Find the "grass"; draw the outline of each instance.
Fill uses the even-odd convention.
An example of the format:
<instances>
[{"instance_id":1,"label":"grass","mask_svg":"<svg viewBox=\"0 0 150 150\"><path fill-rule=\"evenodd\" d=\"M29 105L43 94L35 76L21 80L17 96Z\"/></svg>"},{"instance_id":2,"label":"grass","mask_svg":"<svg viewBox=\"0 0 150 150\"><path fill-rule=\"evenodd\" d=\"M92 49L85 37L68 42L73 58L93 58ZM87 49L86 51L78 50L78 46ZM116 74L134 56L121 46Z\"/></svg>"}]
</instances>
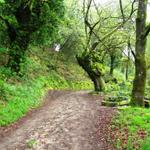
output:
<instances>
[{"instance_id":1,"label":"grass","mask_svg":"<svg viewBox=\"0 0 150 150\"><path fill-rule=\"evenodd\" d=\"M113 134L112 132L110 136L112 140L113 138L112 142L116 148L116 149L121 150L119 149L136 150L150 150L150 109L136 108L130 107L128 108L127 108L120 110L113 120L111 128L114 132Z\"/></svg>"},{"instance_id":2,"label":"grass","mask_svg":"<svg viewBox=\"0 0 150 150\"><path fill-rule=\"evenodd\" d=\"M44 94L45 90L44 87L44 83L43 83L38 79L34 81L33 81L30 83L23 84L21 85L17 85L5 84L5 89L7 93L6 98L7 96L7 100L5 103L1 104L0 115L0 126L5 126L9 124L14 122L23 116L24 116L25 113L29 111L29 109L37 107L41 102L41 98Z\"/></svg>"},{"instance_id":3,"label":"grass","mask_svg":"<svg viewBox=\"0 0 150 150\"><path fill-rule=\"evenodd\" d=\"M145 142L143 144L141 150L150 150L150 138L147 138Z\"/></svg>"}]
</instances>

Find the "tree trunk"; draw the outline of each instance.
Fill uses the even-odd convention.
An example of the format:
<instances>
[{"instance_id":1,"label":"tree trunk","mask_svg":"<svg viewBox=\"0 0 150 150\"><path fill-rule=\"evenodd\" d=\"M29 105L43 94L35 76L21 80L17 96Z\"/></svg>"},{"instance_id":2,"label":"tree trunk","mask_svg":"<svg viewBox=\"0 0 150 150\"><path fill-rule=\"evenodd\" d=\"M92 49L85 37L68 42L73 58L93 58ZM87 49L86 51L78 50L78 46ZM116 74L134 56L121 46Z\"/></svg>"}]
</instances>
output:
<instances>
[{"instance_id":1,"label":"tree trunk","mask_svg":"<svg viewBox=\"0 0 150 150\"><path fill-rule=\"evenodd\" d=\"M91 66L90 65L90 58L89 60L88 56L78 56L76 57L79 64L86 72L90 78L94 85L95 92L96 91L100 91L98 92L104 91L105 87L105 83L101 74L99 73L96 72L98 71L93 70Z\"/></svg>"},{"instance_id":2,"label":"tree trunk","mask_svg":"<svg viewBox=\"0 0 150 150\"><path fill-rule=\"evenodd\" d=\"M111 54L110 59L110 75L113 76L114 67L115 57L116 56L112 56Z\"/></svg>"},{"instance_id":3,"label":"tree trunk","mask_svg":"<svg viewBox=\"0 0 150 150\"><path fill-rule=\"evenodd\" d=\"M146 20L147 4L147 0L139 0L138 13L137 12L136 27L136 43L135 52L136 50L135 57L135 78L134 78L132 94L131 104L135 106L139 106L143 107L144 105L144 95L146 79L146 63L145 58L146 40L145 34L146 24Z\"/></svg>"},{"instance_id":4,"label":"tree trunk","mask_svg":"<svg viewBox=\"0 0 150 150\"><path fill-rule=\"evenodd\" d=\"M132 99L131 104L137 106L144 106L144 94L145 90L146 76L146 62L141 56L141 59L136 59L135 64L135 68L136 68L135 70L136 74L135 72L135 77L133 85L132 95Z\"/></svg>"},{"instance_id":5,"label":"tree trunk","mask_svg":"<svg viewBox=\"0 0 150 150\"><path fill-rule=\"evenodd\" d=\"M128 59L126 65L126 70L125 74L126 80L128 80L128 76L129 68L130 56L130 45L131 47L130 43L130 39L129 37L128 46Z\"/></svg>"},{"instance_id":6,"label":"tree trunk","mask_svg":"<svg viewBox=\"0 0 150 150\"><path fill-rule=\"evenodd\" d=\"M95 91L104 91L105 87L105 83L102 77L96 77L96 76L91 80L93 80L94 86Z\"/></svg>"},{"instance_id":7,"label":"tree trunk","mask_svg":"<svg viewBox=\"0 0 150 150\"><path fill-rule=\"evenodd\" d=\"M127 62L125 75L127 81L128 79L128 71L129 73L128 69L129 71L129 66L128 62Z\"/></svg>"}]
</instances>

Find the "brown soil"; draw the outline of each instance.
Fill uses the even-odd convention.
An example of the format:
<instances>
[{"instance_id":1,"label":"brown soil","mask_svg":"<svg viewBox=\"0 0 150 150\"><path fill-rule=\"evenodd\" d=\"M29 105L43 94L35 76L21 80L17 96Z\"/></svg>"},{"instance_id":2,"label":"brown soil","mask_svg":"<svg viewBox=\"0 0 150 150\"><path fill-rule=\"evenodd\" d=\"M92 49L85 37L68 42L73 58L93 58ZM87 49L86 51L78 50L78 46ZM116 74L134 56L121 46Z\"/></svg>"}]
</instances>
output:
<instances>
[{"instance_id":1,"label":"brown soil","mask_svg":"<svg viewBox=\"0 0 150 150\"><path fill-rule=\"evenodd\" d=\"M112 150L107 141L108 129L112 116L114 113L114 109L101 106L101 101L102 97L98 96L94 96L90 95L87 91L74 92L68 91L49 91L48 96L47 94L45 103L42 107L37 110L32 111L25 117L16 123L8 127L4 128L0 128L0 150Z\"/></svg>"}]
</instances>

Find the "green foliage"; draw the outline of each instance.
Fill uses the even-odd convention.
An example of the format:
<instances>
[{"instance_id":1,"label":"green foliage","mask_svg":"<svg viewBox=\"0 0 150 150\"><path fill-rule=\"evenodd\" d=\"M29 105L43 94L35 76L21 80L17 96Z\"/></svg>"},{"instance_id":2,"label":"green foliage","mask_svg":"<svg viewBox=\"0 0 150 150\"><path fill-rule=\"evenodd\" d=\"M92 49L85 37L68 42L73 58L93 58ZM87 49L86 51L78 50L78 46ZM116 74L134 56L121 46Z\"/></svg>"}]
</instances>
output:
<instances>
[{"instance_id":1,"label":"green foliage","mask_svg":"<svg viewBox=\"0 0 150 150\"><path fill-rule=\"evenodd\" d=\"M101 75L104 75L105 73L105 68L103 64L97 62L93 63L91 61L91 66L94 72L98 71Z\"/></svg>"},{"instance_id":2,"label":"green foliage","mask_svg":"<svg viewBox=\"0 0 150 150\"><path fill-rule=\"evenodd\" d=\"M4 81L0 79L0 100L5 101L7 100L6 95L5 86L5 82Z\"/></svg>"},{"instance_id":3,"label":"green foliage","mask_svg":"<svg viewBox=\"0 0 150 150\"><path fill-rule=\"evenodd\" d=\"M7 51L7 49L3 47L1 48L0 49L0 53L3 53Z\"/></svg>"},{"instance_id":4,"label":"green foliage","mask_svg":"<svg viewBox=\"0 0 150 150\"><path fill-rule=\"evenodd\" d=\"M84 50L85 42L85 37L83 19L82 21L81 17L83 13L82 12L82 4L80 1L76 0L64 0L65 8L65 13L64 18L61 22L61 24L59 27L59 31L57 35L56 37L55 35L55 43L56 43L60 44L61 48L61 52L66 56L67 60L74 60L75 62L75 58L76 54L80 53Z\"/></svg>"},{"instance_id":5,"label":"green foliage","mask_svg":"<svg viewBox=\"0 0 150 150\"><path fill-rule=\"evenodd\" d=\"M63 0L59 0L55 1L52 0L48 1L38 1L32 0L26 1L20 0L22 1L15 1L5 0L5 3L2 5L0 5L0 25L2 25L2 27L0 27L0 33L2 36L2 42L0 39L0 45L1 47L1 43L5 47L9 48L9 50L7 54L9 56L7 64L13 71L18 73L20 70L20 64L24 61L26 53L28 47L31 43L36 45L40 44L47 44L52 45L54 41L54 38L58 31L58 26L59 26L64 15L64 5Z\"/></svg>"},{"instance_id":6,"label":"green foliage","mask_svg":"<svg viewBox=\"0 0 150 150\"><path fill-rule=\"evenodd\" d=\"M0 3L4 3L5 1L4 0L0 0Z\"/></svg>"},{"instance_id":7,"label":"green foliage","mask_svg":"<svg viewBox=\"0 0 150 150\"><path fill-rule=\"evenodd\" d=\"M130 96L130 94L132 87L132 79L127 81L125 81L124 76L119 70L115 70L114 73L114 77L110 76L109 73L105 74L104 79L105 77L105 81L107 81L106 92L106 93L115 92L119 94L117 95L121 95L124 94L126 96Z\"/></svg>"},{"instance_id":8,"label":"green foliage","mask_svg":"<svg viewBox=\"0 0 150 150\"><path fill-rule=\"evenodd\" d=\"M88 81L72 81L74 82L68 81L69 87L74 90L89 90L93 89L93 85L92 82Z\"/></svg>"}]
</instances>

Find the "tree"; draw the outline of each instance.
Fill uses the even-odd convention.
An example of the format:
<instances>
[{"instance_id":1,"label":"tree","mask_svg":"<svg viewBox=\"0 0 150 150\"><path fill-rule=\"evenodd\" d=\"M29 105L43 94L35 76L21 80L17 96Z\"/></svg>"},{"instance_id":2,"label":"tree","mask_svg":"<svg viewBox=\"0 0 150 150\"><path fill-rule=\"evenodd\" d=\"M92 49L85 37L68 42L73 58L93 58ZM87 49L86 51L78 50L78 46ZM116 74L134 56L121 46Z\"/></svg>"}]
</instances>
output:
<instances>
[{"instance_id":1,"label":"tree","mask_svg":"<svg viewBox=\"0 0 150 150\"><path fill-rule=\"evenodd\" d=\"M5 0L5 1L0 7L3 11L0 14L0 18L1 22L3 22L7 28L7 32L9 39L9 50L10 48L9 55L9 60L7 64L7 66L11 68L15 72L19 73L20 69L20 65L24 60L27 48L30 43L30 42L34 40L32 36L35 32L38 37L42 37L37 35L44 31L44 29L48 29L49 36L53 36L52 35L57 27L59 22L59 19L62 18L64 13L63 0L52 1L52 0L45 1L25 0L15 1Z\"/></svg>"},{"instance_id":2,"label":"tree","mask_svg":"<svg viewBox=\"0 0 150 150\"><path fill-rule=\"evenodd\" d=\"M82 51L83 50L82 46L83 48L84 39L85 41L84 28L83 19L81 18L82 14L82 5L80 1L78 0L66 0L64 1L65 5L65 14L64 18L62 22L62 26L60 26L59 31L59 33L57 37L56 38L56 43L59 43L60 45L60 51L66 56L66 60L74 60L76 63L76 61L75 57L77 53Z\"/></svg>"},{"instance_id":3,"label":"tree","mask_svg":"<svg viewBox=\"0 0 150 150\"><path fill-rule=\"evenodd\" d=\"M148 0L139 0L138 5L138 9L136 21L136 37L135 54L135 78L134 78L132 94L131 104L135 106L144 106L144 96L146 80L146 74L147 72L146 67L145 52L146 48L147 36L149 34L150 30L150 25L146 25L146 20L147 6Z\"/></svg>"},{"instance_id":4,"label":"tree","mask_svg":"<svg viewBox=\"0 0 150 150\"><path fill-rule=\"evenodd\" d=\"M108 56L109 56L110 64L110 72L109 72L111 77L113 77L113 73L115 68L119 62L123 52L122 52L125 48L126 39L124 39L124 34L123 32L125 31L119 31L119 30L109 38L107 40L107 48L105 50Z\"/></svg>"},{"instance_id":5,"label":"tree","mask_svg":"<svg viewBox=\"0 0 150 150\"><path fill-rule=\"evenodd\" d=\"M101 62L101 55L98 51L97 53L97 48L101 40L100 40L99 36L96 32L96 31L99 32L101 24L101 22L105 19L101 18L101 15L94 1L93 0L89 0L89 1L84 0L83 5L83 13L85 29L85 33L86 37L84 51L81 55L77 55L77 57L76 57L79 64L87 73L94 84L95 91L103 91L104 89L104 82L103 78L104 68L103 64ZM91 6L93 2L98 15L99 16L98 21L93 21L95 16L93 18L93 16L90 11L91 11Z\"/></svg>"},{"instance_id":6,"label":"tree","mask_svg":"<svg viewBox=\"0 0 150 150\"><path fill-rule=\"evenodd\" d=\"M106 53L103 51L109 50L107 43L107 40L115 33L119 30L123 28L123 25L129 21L131 17L134 12L134 3L133 1L131 11L129 15L130 16L125 16L122 18L120 18L120 13L119 16L114 15L114 10L110 12L111 8L103 9L96 4L94 0L87 0L89 1L84 0L83 5L83 13L85 28L86 39L86 43L84 48L84 52L81 55L77 56L77 59L79 64L87 73L92 81L93 81L94 85L96 91L103 91L104 87L103 75L104 65L101 58L99 57ZM114 62L112 62L112 67L110 68L114 68L113 66ZM109 22L114 22L112 23Z\"/></svg>"}]
</instances>

